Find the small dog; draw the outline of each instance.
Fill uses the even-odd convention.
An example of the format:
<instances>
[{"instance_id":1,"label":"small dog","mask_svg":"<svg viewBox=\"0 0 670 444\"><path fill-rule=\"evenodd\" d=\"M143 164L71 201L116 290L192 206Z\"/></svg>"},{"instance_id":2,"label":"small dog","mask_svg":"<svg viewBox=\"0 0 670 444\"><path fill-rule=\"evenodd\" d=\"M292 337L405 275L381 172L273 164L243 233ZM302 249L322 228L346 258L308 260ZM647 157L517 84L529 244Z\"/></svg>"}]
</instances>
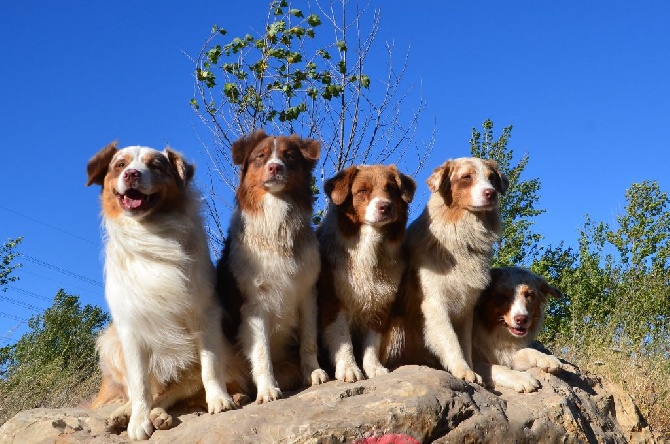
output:
<instances>
[{"instance_id":1,"label":"small dog","mask_svg":"<svg viewBox=\"0 0 670 444\"><path fill-rule=\"evenodd\" d=\"M215 275L200 214L199 197L190 184L195 168L170 148L161 152L147 147L134 146L118 149L114 142L97 153L88 163L88 185L101 184L102 219L106 230L105 267L105 293L114 323L97 340L104 380L92 407L97 407L116 398L128 399L128 403L113 413L112 419L120 424L129 419L127 427L130 440L148 439L156 428L169 428L172 420L165 410L179 400L191 397L204 387L209 413L215 413L234 408L235 404L226 390L228 358L232 352L221 331L222 309L214 293Z\"/></svg>"},{"instance_id":2,"label":"small dog","mask_svg":"<svg viewBox=\"0 0 670 444\"><path fill-rule=\"evenodd\" d=\"M311 188L311 173L319 156L320 146L317 140L303 139L296 135L277 137L268 136L263 130L258 130L232 144L232 159L241 169L240 182L236 193L237 205L232 215L223 254L217 266L218 274L217 289L225 307L232 317L232 327L225 332L232 340L237 339L250 363L252 377L257 389L257 403L265 403L281 397L281 390L291 389L303 382L314 385L328 381L327 373L319 367L317 356L317 325L316 284L320 268L320 262L317 239L311 225L313 198ZM292 353L299 346L300 368L291 367Z\"/></svg>"},{"instance_id":3,"label":"small dog","mask_svg":"<svg viewBox=\"0 0 670 444\"><path fill-rule=\"evenodd\" d=\"M537 389L540 385L536 378L523 370L533 367L537 367L549 373L557 373L561 367L560 361L555 357L529 347L537 336L543 324L547 296L562 297L561 292L547 283L545 279L525 269L516 267L496 268L491 270L491 282L482 294L475 310L473 337L473 357L475 368L489 386L511 388L519 392L531 392Z\"/></svg>"},{"instance_id":4,"label":"small dog","mask_svg":"<svg viewBox=\"0 0 670 444\"><path fill-rule=\"evenodd\" d=\"M391 366L410 363L440 366L464 381L482 383L481 376L472 371L472 333L473 311L480 294L490 280L490 265L494 244L499 238L501 227L498 205L498 195L506 192L509 180L499 171L496 162L475 158L460 158L447 161L433 171L427 182L431 195L424 211L407 229L404 245L410 260L393 312L393 319L384 339L384 362Z\"/></svg>"},{"instance_id":5,"label":"small dog","mask_svg":"<svg viewBox=\"0 0 670 444\"><path fill-rule=\"evenodd\" d=\"M342 381L353 382L363 379L363 375L355 360L351 331L362 340L362 366L368 378L389 372L379 361L380 342L405 266L405 262L401 248L408 216L408 207L413 198L416 187L414 180L398 171L395 165L353 166L340 172L325 183L325 191L332 201L321 226L317 231L321 252L322 268L318 286L319 328L331 361L335 366L335 378Z\"/></svg>"}]
</instances>

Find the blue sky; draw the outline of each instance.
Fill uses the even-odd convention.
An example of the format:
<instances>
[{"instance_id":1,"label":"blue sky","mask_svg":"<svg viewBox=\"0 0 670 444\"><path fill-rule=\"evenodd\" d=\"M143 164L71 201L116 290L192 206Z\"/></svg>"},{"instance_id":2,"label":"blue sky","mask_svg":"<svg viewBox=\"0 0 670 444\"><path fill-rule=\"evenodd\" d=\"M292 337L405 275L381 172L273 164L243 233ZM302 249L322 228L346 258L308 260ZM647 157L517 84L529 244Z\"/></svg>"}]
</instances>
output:
<instances>
[{"instance_id":1,"label":"blue sky","mask_svg":"<svg viewBox=\"0 0 670 444\"><path fill-rule=\"evenodd\" d=\"M450 157L468 156L471 129L491 117L498 133L507 125L514 125L510 145L517 158L526 153L531 157L524 178L539 178L542 184L538 206L547 212L537 219L535 230L545 236L544 244L574 243L588 213L595 220L613 223L623 209L625 191L634 181L657 180L664 191L670 190L670 143L667 136L670 92L670 3L663 1L626 2L538 1L430 1L416 3L376 1L382 16L379 44L392 40L400 56L411 46L406 83L419 85L428 106L423 118L436 126L438 141L425 169L416 177L419 184L415 212L425 204L425 179L431 170ZM117 138L122 146L138 144L162 148L168 143L196 163L203 174L207 165L199 138L204 132L188 103L193 93L193 65L188 56L196 56L214 23L236 36L262 28L266 15L267 1L227 2L144 2L118 1L0 2L0 98L0 144L4 161L0 163L0 183L5 193L0 203L0 241L22 235L20 280L0 294L0 346L18 339L26 329L24 320L48 307L59 288L81 296L81 302L105 306L102 285L102 248L97 188L85 188L87 160L101 147Z\"/></svg>"}]
</instances>

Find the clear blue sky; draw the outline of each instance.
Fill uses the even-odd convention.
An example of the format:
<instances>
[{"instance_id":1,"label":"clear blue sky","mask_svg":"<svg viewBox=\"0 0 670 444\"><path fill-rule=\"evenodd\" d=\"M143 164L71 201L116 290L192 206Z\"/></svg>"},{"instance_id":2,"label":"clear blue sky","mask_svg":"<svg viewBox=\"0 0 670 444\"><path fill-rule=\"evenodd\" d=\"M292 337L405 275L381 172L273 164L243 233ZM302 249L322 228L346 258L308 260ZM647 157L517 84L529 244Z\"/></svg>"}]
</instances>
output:
<instances>
[{"instance_id":1,"label":"clear blue sky","mask_svg":"<svg viewBox=\"0 0 670 444\"><path fill-rule=\"evenodd\" d=\"M670 143L666 132L670 116L670 3L663 1L626 2L540 1L432 1L420 2L376 2L383 16L378 44L393 40L399 55L411 44L410 67L405 81L419 85L428 104L424 119L436 122L437 144L425 171L421 172L415 210L425 204L425 176L447 158L469 155L470 130L491 117L498 132L506 125L514 125L510 146L517 158L528 152L531 160L524 177L541 179L539 208L547 209L534 228L545 237L544 244L575 243L585 215L611 223L624 206L624 191L634 182L655 178L666 192L670 190ZM2 151L0 178L4 197L0 202L0 240L22 236L20 280L0 295L0 346L18 339L27 327L22 321L48 307L59 288L81 296L82 302L104 306L98 188L85 188L87 160L100 148L115 138L123 145L139 144L162 148L169 143L205 170L206 162L198 136L204 132L188 104L193 92L193 66L186 54L196 56L213 23L228 29L232 37L263 28L267 5L265 1L227 2L205 1L177 2L144 2L118 1L0 2L0 144Z\"/></svg>"}]
</instances>

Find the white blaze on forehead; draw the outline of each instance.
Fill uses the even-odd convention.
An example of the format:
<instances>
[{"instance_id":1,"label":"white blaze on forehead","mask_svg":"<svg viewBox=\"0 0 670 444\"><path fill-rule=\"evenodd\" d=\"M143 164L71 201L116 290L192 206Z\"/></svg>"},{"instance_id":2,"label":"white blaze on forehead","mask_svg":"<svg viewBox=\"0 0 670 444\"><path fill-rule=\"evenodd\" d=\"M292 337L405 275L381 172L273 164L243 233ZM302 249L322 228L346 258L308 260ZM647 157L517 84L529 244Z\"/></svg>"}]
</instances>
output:
<instances>
[{"instance_id":1,"label":"white blaze on forehead","mask_svg":"<svg viewBox=\"0 0 670 444\"><path fill-rule=\"evenodd\" d=\"M150 171L148 165L143 162L148 159L153 155L160 152L152 148L141 146L129 146L118 151L113 158L112 164L116 163L120 157L128 161L117 180L116 191L121 194L126 193L126 185L123 178L126 171L131 170L136 170L140 172L140 180L138 190L141 191L150 189L152 185Z\"/></svg>"},{"instance_id":2,"label":"white blaze on forehead","mask_svg":"<svg viewBox=\"0 0 670 444\"><path fill-rule=\"evenodd\" d=\"M527 316L529 315L526 304L525 299L522 294L516 294L512 305L510 309L510 317L513 323L516 316Z\"/></svg>"},{"instance_id":3,"label":"white blaze on forehead","mask_svg":"<svg viewBox=\"0 0 670 444\"><path fill-rule=\"evenodd\" d=\"M484 196L484 192L485 190L494 188L488 178L488 168L482 160L471 162L475 169L475 173L473 179L473 185L471 191L471 195L473 206L485 206L491 203Z\"/></svg>"},{"instance_id":4,"label":"white blaze on forehead","mask_svg":"<svg viewBox=\"0 0 670 444\"><path fill-rule=\"evenodd\" d=\"M271 163L275 163L284 166L284 163L279 157L277 142L276 136L273 140L273 147L270 156L268 160L268 164Z\"/></svg>"}]
</instances>

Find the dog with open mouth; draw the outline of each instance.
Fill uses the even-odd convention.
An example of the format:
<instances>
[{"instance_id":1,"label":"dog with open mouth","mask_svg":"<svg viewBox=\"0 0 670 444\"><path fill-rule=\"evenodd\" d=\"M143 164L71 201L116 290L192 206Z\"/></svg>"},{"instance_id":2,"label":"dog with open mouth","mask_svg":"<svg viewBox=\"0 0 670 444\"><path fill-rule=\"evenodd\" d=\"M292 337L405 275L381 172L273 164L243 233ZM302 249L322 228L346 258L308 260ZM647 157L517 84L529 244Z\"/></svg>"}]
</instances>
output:
<instances>
[{"instance_id":1,"label":"dog with open mouth","mask_svg":"<svg viewBox=\"0 0 670 444\"><path fill-rule=\"evenodd\" d=\"M114 142L100 150L87 164L88 185L101 185L102 218L106 233L105 258L105 296L109 306L113 322L97 340L103 378L99 392L91 407L95 408L117 399L128 402L112 414L113 424L126 425L130 440L148 439L155 429L169 428L172 421L166 410L178 401L191 398L204 389L208 412L217 413L236 407L225 385L236 374L233 348L225 341L221 327L223 310L215 295L215 274L200 213L200 196L191 184L195 169L178 153L168 148L162 151L134 145L119 150Z\"/></svg>"},{"instance_id":2,"label":"dog with open mouth","mask_svg":"<svg viewBox=\"0 0 670 444\"><path fill-rule=\"evenodd\" d=\"M482 377L488 386L511 388L519 392L532 392L541 386L536 377L524 371L532 367L537 367L549 373L557 373L561 367L560 361L554 356L543 353L531 347L543 325L545 307L549 296L558 298L562 297L561 292L540 276L520 267L506 267L491 269L491 282L482 294L475 309L473 333L473 358L475 369Z\"/></svg>"}]
</instances>

